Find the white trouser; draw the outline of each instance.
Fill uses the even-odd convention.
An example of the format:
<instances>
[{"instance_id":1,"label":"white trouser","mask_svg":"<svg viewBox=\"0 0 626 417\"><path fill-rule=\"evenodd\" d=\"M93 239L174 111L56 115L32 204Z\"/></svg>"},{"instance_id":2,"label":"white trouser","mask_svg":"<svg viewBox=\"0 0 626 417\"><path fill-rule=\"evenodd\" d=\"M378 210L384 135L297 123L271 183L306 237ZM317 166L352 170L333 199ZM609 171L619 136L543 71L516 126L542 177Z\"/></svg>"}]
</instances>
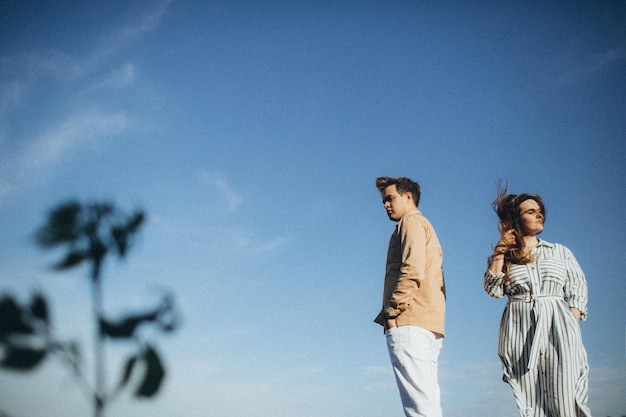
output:
<instances>
[{"instance_id":1,"label":"white trouser","mask_svg":"<svg viewBox=\"0 0 626 417\"><path fill-rule=\"evenodd\" d=\"M385 332L389 354L396 379L406 417L442 417L442 411L440 403L440 392L438 380L438 359L442 344L442 337L437 336L430 331L417 326L397 326Z\"/></svg>"}]
</instances>

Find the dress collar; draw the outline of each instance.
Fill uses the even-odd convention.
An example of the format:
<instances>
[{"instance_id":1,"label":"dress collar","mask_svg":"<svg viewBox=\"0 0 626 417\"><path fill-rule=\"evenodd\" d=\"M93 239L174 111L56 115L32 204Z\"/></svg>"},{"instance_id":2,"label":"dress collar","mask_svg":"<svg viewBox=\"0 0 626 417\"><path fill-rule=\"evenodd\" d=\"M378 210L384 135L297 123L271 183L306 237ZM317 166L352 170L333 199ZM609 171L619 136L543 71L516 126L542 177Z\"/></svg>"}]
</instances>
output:
<instances>
[{"instance_id":1,"label":"dress collar","mask_svg":"<svg viewBox=\"0 0 626 417\"><path fill-rule=\"evenodd\" d=\"M539 238L538 239L537 237L538 241L537 247L542 246L544 246L549 248L553 248L554 246L554 244L546 241Z\"/></svg>"}]
</instances>

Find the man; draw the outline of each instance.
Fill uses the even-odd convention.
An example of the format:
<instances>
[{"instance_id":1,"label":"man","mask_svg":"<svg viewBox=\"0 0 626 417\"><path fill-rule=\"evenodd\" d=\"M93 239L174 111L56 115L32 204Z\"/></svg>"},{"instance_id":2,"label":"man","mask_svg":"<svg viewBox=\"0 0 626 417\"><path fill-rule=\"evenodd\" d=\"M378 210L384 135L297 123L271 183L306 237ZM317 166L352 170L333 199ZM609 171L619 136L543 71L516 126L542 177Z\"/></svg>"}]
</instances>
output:
<instances>
[{"instance_id":1,"label":"man","mask_svg":"<svg viewBox=\"0 0 626 417\"><path fill-rule=\"evenodd\" d=\"M382 309L374 321L384 327L390 356L406 417L442 417L438 379L438 359L444 335L445 305L445 287L442 266L442 250L435 231L430 223L418 209L421 192L419 184L407 178L382 177L376 179L376 186L381 193L383 204L390 220L398 222L389 243L386 265Z\"/></svg>"}]
</instances>

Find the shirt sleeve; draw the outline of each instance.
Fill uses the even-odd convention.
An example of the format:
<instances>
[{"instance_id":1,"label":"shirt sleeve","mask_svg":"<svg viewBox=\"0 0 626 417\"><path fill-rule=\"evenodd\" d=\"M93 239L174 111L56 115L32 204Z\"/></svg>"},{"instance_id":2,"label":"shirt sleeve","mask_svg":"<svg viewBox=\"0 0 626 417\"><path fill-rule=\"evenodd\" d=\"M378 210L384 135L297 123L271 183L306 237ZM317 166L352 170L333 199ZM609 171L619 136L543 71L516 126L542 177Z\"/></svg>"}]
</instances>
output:
<instances>
[{"instance_id":1,"label":"shirt sleeve","mask_svg":"<svg viewBox=\"0 0 626 417\"><path fill-rule=\"evenodd\" d=\"M586 320L587 316L588 289L584 273L578 262L569 249L564 250L567 275L567 278L564 289L564 294L570 308L577 308L581 313L581 320Z\"/></svg>"},{"instance_id":2,"label":"shirt sleeve","mask_svg":"<svg viewBox=\"0 0 626 417\"><path fill-rule=\"evenodd\" d=\"M426 262L426 245L427 239L425 227L420 221L413 216L409 216L400 220L398 224L398 235L401 257L400 272L395 289L385 309L385 316L389 318L393 318L399 315L410 306L415 293L419 287L421 281L425 278Z\"/></svg>"},{"instance_id":3,"label":"shirt sleeve","mask_svg":"<svg viewBox=\"0 0 626 417\"><path fill-rule=\"evenodd\" d=\"M491 263L491 257L488 262L488 265L484 275L484 288L487 293L491 296L495 298L500 298L504 296L504 279L505 275L504 272L501 272L496 275L488 268Z\"/></svg>"}]
</instances>

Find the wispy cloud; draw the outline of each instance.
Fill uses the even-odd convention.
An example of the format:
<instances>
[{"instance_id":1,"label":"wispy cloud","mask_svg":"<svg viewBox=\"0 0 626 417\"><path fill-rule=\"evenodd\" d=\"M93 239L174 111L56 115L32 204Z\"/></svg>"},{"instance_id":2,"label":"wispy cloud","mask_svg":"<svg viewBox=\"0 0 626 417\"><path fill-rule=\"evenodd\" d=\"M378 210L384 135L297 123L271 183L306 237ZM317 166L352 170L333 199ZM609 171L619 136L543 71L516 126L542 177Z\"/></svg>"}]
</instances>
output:
<instances>
[{"instance_id":1,"label":"wispy cloud","mask_svg":"<svg viewBox=\"0 0 626 417\"><path fill-rule=\"evenodd\" d=\"M231 211L240 205L243 201L243 198L234 189L221 174L205 170L198 171L198 179L202 184L210 186L217 190L220 196L224 199L226 208L227 210Z\"/></svg>"},{"instance_id":2,"label":"wispy cloud","mask_svg":"<svg viewBox=\"0 0 626 417\"><path fill-rule=\"evenodd\" d=\"M240 224L236 224L228 227L228 233L220 238L218 251L239 255L254 256L270 254L280 251L287 243L289 239L283 236L276 236L263 238L256 235L254 231ZM244 199L241 195L235 188L222 174L205 169L201 169L197 174L200 183L213 189L217 194L215 199L218 203L222 213L232 213L244 203Z\"/></svg>"},{"instance_id":3,"label":"wispy cloud","mask_svg":"<svg viewBox=\"0 0 626 417\"><path fill-rule=\"evenodd\" d=\"M101 64L110 58L117 55L122 49L135 42L148 33L152 32L158 28L162 18L173 0L166 0L158 3L151 9L138 18L138 20L125 25L119 29L103 36L91 55L84 58L78 68L80 71L76 72L74 76L79 76L91 72L95 69L99 68Z\"/></svg>"},{"instance_id":4,"label":"wispy cloud","mask_svg":"<svg viewBox=\"0 0 626 417\"><path fill-rule=\"evenodd\" d=\"M117 39L121 43L133 41L147 33L154 31L159 25L161 20L170 4L173 3L173 0L165 0L156 4L156 6L141 17L138 22L125 26L111 37L111 40Z\"/></svg>"},{"instance_id":5,"label":"wispy cloud","mask_svg":"<svg viewBox=\"0 0 626 417\"><path fill-rule=\"evenodd\" d=\"M122 89L133 85L137 81L138 75L138 71L135 65L128 63L120 68L116 68L110 71L108 75L101 81L93 85L89 90L92 91L103 89Z\"/></svg>"},{"instance_id":6,"label":"wispy cloud","mask_svg":"<svg viewBox=\"0 0 626 417\"><path fill-rule=\"evenodd\" d=\"M120 67L114 58L118 57L123 50L146 34L157 29L161 20L172 1L166 0L158 3L133 22L123 24L118 29L102 35L99 42L93 45L89 54L82 56L67 55L61 44L57 50L30 50L14 56L0 56L0 143L5 149L0 156L0 202L13 190L19 189L20 182L32 181L33 173L43 174L42 170L55 168L60 163L79 156L81 152L93 149L95 144L100 144L132 127L134 115L130 110L115 104L114 110L104 110L108 102L99 93L120 93L140 82L138 68L131 62L127 62ZM30 100L42 101L40 88L44 82L58 92L54 99L65 104L51 110L45 127L38 129L39 120L32 120L31 129L16 138L12 124L28 105ZM10 153L7 148L10 143L13 148ZM44 177L50 178L49 171Z\"/></svg>"},{"instance_id":7,"label":"wispy cloud","mask_svg":"<svg viewBox=\"0 0 626 417\"><path fill-rule=\"evenodd\" d=\"M0 62L0 122L4 119L6 112L20 102L26 91L31 83L29 76L16 67L15 60L7 57L1 57ZM0 123L1 126L5 126L7 123ZM2 137L2 132L0 132L0 137Z\"/></svg>"},{"instance_id":8,"label":"wispy cloud","mask_svg":"<svg viewBox=\"0 0 626 417\"><path fill-rule=\"evenodd\" d=\"M255 255L273 253L285 245L287 238L279 236L265 241L259 241L258 239L254 239L247 235L242 233L232 233L229 238L230 247L235 248L238 253L243 253Z\"/></svg>"},{"instance_id":9,"label":"wispy cloud","mask_svg":"<svg viewBox=\"0 0 626 417\"><path fill-rule=\"evenodd\" d=\"M72 115L62 122L34 139L24 151L20 166L27 171L38 170L50 167L67 160L82 150L116 134L125 129L128 124L127 117L122 114L112 114L96 111Z\"/></svg>"},{"instance_id":10,"label":"wispy cloud","mask_svg":"<svg viewBox=\"0 0 626 417\"><path fill-rule=\"evenodd\" d=\"M362 372L366 374L382 374L387 375L391 374L391 367L389 366L364 366L358 369Z\"/></svg>"},{"instance_id":11,"label":"wispy cloud","mask_svg":"<svg viewBox=\"0 0 626 417\"><path fill-rule=\"evenodd\" d=\"M64 81L69 82L103 69L110 59L117 55L126 47L136 41L145 34L156 30L162 18L172 1L168 0L159 3L152 9L148 11L134 22L124 25L120 28L102 36L100 42L92 48L92 52L85 56L71 56L59 49L50 51L28 51L18 56L0 56L0 119L4 116L9 108L20 103L24 97L33 87L38 80L44 77L52 76ZM114 87L122 85L129 85L136 75L136 68L131 64L127 64L120 69L110 71L109 76L104 83Z\"/></svg>"}]
</instances>

